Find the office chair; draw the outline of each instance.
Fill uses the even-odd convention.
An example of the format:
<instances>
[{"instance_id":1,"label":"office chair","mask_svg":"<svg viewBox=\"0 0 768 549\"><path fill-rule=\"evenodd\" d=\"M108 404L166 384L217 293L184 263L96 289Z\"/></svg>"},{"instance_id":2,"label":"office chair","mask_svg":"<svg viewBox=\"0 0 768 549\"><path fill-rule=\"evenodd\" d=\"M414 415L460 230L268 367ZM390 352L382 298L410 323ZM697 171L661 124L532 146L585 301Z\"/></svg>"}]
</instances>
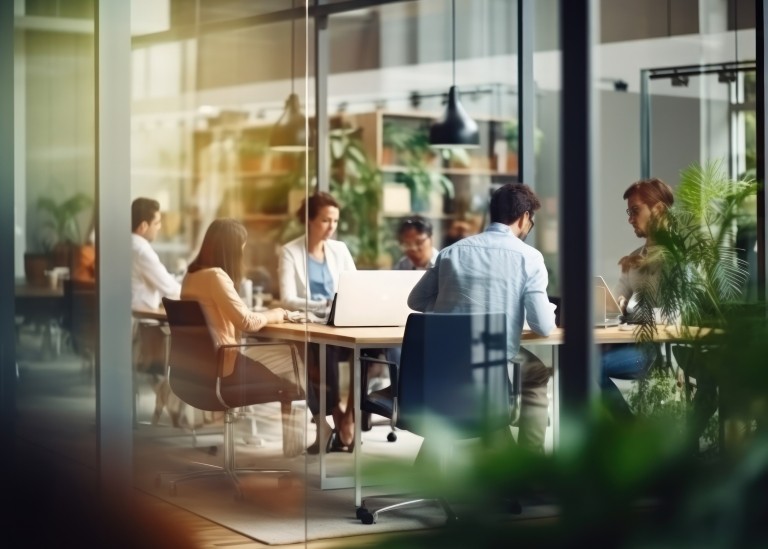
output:
<instances>
[{"instance_id":1,"label":"office chair","mask_svg":"<svg viewBox=\"0 0 768 549\"><path fill-rule=\"evenodd\" d=\"M444 448L446 453L457 440L481 437L485 441L493 433L507 431L511 440L510 424L511 414L507 352L506 317L504 313L465 313L459 314L411 313L406 323L400 365L386 361L393 383L387 388L361 396L361 408L391 418L391 426L408 430L429 440L432 447ZM423 498L410 500L385 507L372 512L363 503L356 514L363 524L373 524L382 512L430 501L439 503L450 522L457 518L445 498L438 497L427 500ZM434 429L434 418L452 427L450 433ZM383 361L361 356L363 363ZM418 461L425 447L423 443Z\"/></svg>"},{"instance_id":2,"label":"office chair","mask_svg":"<svg viewBox=\"0 0 768 549\"><path fill-rule=\"evenodd\" d=\"M250 472L283 475L282 479L290 480L288 470L272 469L237 468L235 464L234 429L237 408L263 403L280 402L283 419L283 453L291 456L302 444L291 437L293 432L290 427L292 400L303 400L305 396L299 385L300 374L297 353L295 347L286 343L248 343L216 346L209 330L205 316L198 302L191 300L174 300L163 298L171 335L168 375L171 390L185 403L202 411L224 411L224 448L223 465L182 475L170 482L169 493L175 496L177 483L210 476L226 476L234 483L238 498L243 499L238 473ZM224 378L220 374L222 351L227 348L246 348L276 345L284 346L290 349L293 362L296 384L292 384L280 378L264 368L236 368L237 373ZM159 474L156 479L157 486L163 481Z\"/></svg>"},{"instance_id":3,"label":"office chair","mask_svg":"<svg viewBox=\"0 0 768 549\"><path fill-rule=\"evenodd\" d=\"M83 372L92 377L95 372L95 358L97 349L98 333L98 301L95 283L67 279L63 281L64 301L63 327L68 333L73 350L83 361L82 366Z\"/></svg>"}]
</instances>

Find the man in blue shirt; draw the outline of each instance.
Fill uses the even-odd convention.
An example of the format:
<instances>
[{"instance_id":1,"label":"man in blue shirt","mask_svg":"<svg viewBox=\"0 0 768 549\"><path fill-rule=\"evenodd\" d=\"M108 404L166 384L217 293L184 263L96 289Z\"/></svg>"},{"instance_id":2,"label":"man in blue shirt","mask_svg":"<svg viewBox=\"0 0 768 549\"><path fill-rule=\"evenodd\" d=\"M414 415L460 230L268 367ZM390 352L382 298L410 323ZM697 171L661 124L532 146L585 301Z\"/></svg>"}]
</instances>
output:
<instances>
[{"instance_id":1,"label":"man in blue shirt","mask_svg":"<svg viewBox=\"0 0 768 549\"><path fill-rule=\"evenodd\" d=\"M548 275L542 254L523 242L534 225L533 215L540 207L540 201L529 186L522 184L506 184L493 192L490 203L490 224L483 233L464 238L440 252L434 265L415 286L408 299L408 306L417 311L447 313L474 312L505 312L507 317L508 349L509 361L521 364L522 393L518 440L520 445L537 452L542 452L548 417L547 384L552 372L539 358L520 346L521 335L525 322L537 334L547 336L555 327L554 305L550 303L546 291Z\"/></svg>"}]
</instances>

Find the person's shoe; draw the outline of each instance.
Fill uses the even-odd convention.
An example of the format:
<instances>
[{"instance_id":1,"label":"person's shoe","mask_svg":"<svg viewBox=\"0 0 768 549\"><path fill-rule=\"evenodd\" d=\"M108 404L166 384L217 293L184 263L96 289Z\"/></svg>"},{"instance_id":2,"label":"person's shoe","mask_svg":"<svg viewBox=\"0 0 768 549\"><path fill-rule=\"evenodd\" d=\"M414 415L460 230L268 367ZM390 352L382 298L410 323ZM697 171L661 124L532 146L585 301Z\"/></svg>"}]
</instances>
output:
<instances>
[{"instance_id":1,"label":"person's shoe","mask_svg":"<svg viewBox=\"0 0 768 549\"><path fill-rule=\"evenodd\" d=\"M331 436L328 441L327 452L343 452L352 453L354 449L354 439L350 444L346 445L342 443L341 439L337 431L335 430L331 432Z\"/></svg>"}]
</instances>

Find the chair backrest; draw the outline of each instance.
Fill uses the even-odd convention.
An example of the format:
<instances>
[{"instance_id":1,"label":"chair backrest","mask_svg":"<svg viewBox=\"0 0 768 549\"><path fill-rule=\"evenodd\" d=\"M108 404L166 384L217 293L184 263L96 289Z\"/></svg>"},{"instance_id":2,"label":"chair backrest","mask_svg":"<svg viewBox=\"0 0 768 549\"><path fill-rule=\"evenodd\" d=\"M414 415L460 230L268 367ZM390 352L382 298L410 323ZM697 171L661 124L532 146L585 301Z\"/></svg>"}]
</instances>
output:
<instances>
[{"instance_id":1,"label":"chair backrest","mask_svg":"<svg viewBox=\"0 0 768 549\"><path fill-rule=\"evenodd\" d=\"M171 334L169 358L169 383L174 394L187 404L199 409L209 411L217 411L226 410L217 395L218 367L218 360L216 347L208 327L206 318L199 303L193 300L175 300L163 298L164 305Z\"/></svg>"},{"instance_id":2,"label":"chair backrest","mask_svg":"<svg viewBox=\"0 0 768 549\"><path fill-rule=\"evenodd\" d=\"M413 313L407 318L400 362L398 416L401 426L418 434L434 434L436 421L468 438L510 425L510 411L506 320L505 313L469 313L453 314L431 313Z\"/></svg>"}]
</instances>

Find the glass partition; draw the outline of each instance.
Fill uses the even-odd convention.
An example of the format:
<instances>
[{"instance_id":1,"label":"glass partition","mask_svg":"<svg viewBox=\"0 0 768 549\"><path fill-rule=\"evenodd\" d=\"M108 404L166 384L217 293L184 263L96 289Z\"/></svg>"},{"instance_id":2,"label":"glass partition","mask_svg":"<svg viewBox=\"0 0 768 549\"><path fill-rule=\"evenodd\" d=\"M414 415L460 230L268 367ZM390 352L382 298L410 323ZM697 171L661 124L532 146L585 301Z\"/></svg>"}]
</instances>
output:
<instances>
[{"instance_id":1,"label":"glass partition","mask_svg":"<svg viewBox=\"0 0 768 549\"><path fill-rule=\"evenodd\" d=\"M155 255L174 284L169 296L198 301L202 308L182 311L180 321L197 324L177 331L172 302L168 308L132 306L134 399L123 419L131 417L136 488L265 544L296 544L364 533L381 496L398 488L421 488L425 478L475 497L462 475L438 475L445 459L434 460L421 479L413 464L431 463L429 440L439 440L435 455L448 457L462 473L476 466L472 452L454 444L450 412L475 399L481 388L503 405L505 433L545 454L558 452L561 436L558 369L584 365L559 363L564 330L546 340L526 330L519 368L507 370L509 327L501 317L438 330L430 352L465 344L461 363L473 366L456 374L440 368L456 357L443 355L427 381L447 382L431 395L449 419L429 426L435 431L390 427L389 411L370 406L371 399L391 397L395 373L384 362L408 364L403 325L327 326L343 271L423 271L440 251L484 231L490 223L489 196L506 183L527 183L537 192L542 208L525 214L521 236L542 254L550 301L561 306L565 285L587 263L564 264L571 239L588 233L588 270L604 279L590 288L596 298L574 317L592 326L599 370L583 382L619 399L623 412L690 411L687 398L711 390L706 374L691 383L690 341L655 342L650 355L633 355L630 375L607 375L614 351L634 353L643 333L619 322L634 292L621 284L657 244L638 220L653 204L631 202L623 194L634 181L661 178L676 195L689 178L692 164L723 166L725 179L748 179L756 166L756 25L749 1L668 1L662 14L657 3L589 2L597 16L591 59L590 182L574 176L562 161L568 148L583 145L562 140L565 125L560 9L558 0L539 0L525 4L533 12L534 176L532 181L520 181L518 3L500 0L222 2L213 0L132 1L131 199L148 198L159 206L159 218L138 219L131 243ZM110 181L96 182L95 2L19 2L15 19L15 232L14 239L19 437L91 470L99 470L96 424L99 324L95 262L94 200ZM738 291L707 306L752 304L756 296L756 202L752 195L718 231ZM455 85L466 114L478 124L478 147L434 149L429 128L444 114ZM271 471L270 475L243 475L239 487L219 478L172 482L195 467L233 464ZM591 218L563 228L563 184L590 190ZM693 442L702 451L723 447L725 429L717 411L696 418L703 434ZM460 266L475 271L469 301L500 280L497 261ZM227 248L241 231L209 249L204 236L222 220L245 229L244 245ZM391 529L419 529L445 523L444 509L412 520L404 513ZM652 325L681 331L685 327L677 310L652 307ZM222 309L235 310L243 325L222 323ZM369 312L379 283L355 307ZM712 272L696 263L683 270L691 276ZM253 385L275 391L251 399ZM229 353L216 350L219 343L242 346Z\"/></svg>"},{"instance_id":2,"label":"glass partition","mask_svg":"<svg viewBox=\"0 0 768 549\"><path fill-rule=\"evenodd\" d=\"M96 397L98 327L95 262L95 205L96 187L94 2L85 0L59 6L49 2L17 3L14 34L15 172L14 196L15 234L12 238L15 251L15 280L17 395L17 433L24 442L51 455L53 459L89 469L97 468Z\"/></svg>"},{"instance_id":3,"label":"glass partition","mask_svg":"<svg viewBox=\"0 0 768 549\"><path fill-rule=\"evenodd\" d=\"M662 20L639 4L624 12L614 2L601 2L600 23L601 42L596 48L596 110L600 119L595 133L595 185L596 213L593 267L619 295L641 295L638 279L627 286L638 258L663 252L666 261L654 306L658 325L695 323L727 327L728 309L743 306L756 298L756 205L754 193L744 199L736 198L741 187L734 181L754 178L754 101L749 98L755 70L754 8L743 2L712 2L671 2ZM701 366L685 360L690 349L668 344L652 352L658 362L694 378L701 373L699 392L690 409L682 397L680 417L689 419L702 438L691 443L706 452L723 447L722 417L718 424L716 406L703 413L702 400L713 389ZM618 387L633 410L644 409L651 414L669 412L663 403L675 398L674 388L651 396L648 388L636 380L646 378L637 371L633 374L620 373L617 380L600 379L611 391ZM623 195L634 181L656 177L668 185L673 194L674 206L657 194L641 199ZM660 202L669 204L671 212L653 217L670 222L656 227L643 218L644 206ZM637 18L658 22L635 40L615 40L637 31ZM652 386L663 386L663 369L650 368L651 361L642 360ZM618 365L618 356L603 348L601 366ZM698 299L693 287L709 287L707 300ZM727 270L729 283L715 282ZM716 263L699 256L705 248ZM645 337L638 331L635 338L639 341ZM732 210L722 205L739 204Z\"/></svg>"},{"instance_id":4,"label":"glass partition","mask_svg":"<svg viewBox=\"0 0 768 549\"><path fill-rule=\"evenodd\" d=\"M165 29L151 4L134 2L131 199L149 198L159 203L163 225L151 243L165 269L181 283L181 299L200 302L208 327L190 340L175 324L173 306L160 312L159 318L134 310L135 426L136 485L141 489L264 543L301 543L306 540L304 515L313 479L308 473L304 449L314 438L303 392L306 337L303 325L290 334L247 333L264 321L284 321L277 270L281 245L304 231L292 221L306 192L305 173L308 168L310 136L301 123L298 151L277 150L275 140L284 135L287 99L293 94L300 112L312 119L313 82L307 78L312 66L311 26L303 2L283 2L242 4L198 1L167 4ZM240 474L238 488L227 477L174 482L193 467L223 465L274 471L266 474ZM209 354L214 343L243 344L230 359ZM222 368L220 382L212 375L190 386L190 367L215 372ZM245 228L242 279L234 263L241 250L234 226ZM184 309L180 321L197 318ZM218 266L220 279L206 281Z\"/></svg>"}]
</instances>

